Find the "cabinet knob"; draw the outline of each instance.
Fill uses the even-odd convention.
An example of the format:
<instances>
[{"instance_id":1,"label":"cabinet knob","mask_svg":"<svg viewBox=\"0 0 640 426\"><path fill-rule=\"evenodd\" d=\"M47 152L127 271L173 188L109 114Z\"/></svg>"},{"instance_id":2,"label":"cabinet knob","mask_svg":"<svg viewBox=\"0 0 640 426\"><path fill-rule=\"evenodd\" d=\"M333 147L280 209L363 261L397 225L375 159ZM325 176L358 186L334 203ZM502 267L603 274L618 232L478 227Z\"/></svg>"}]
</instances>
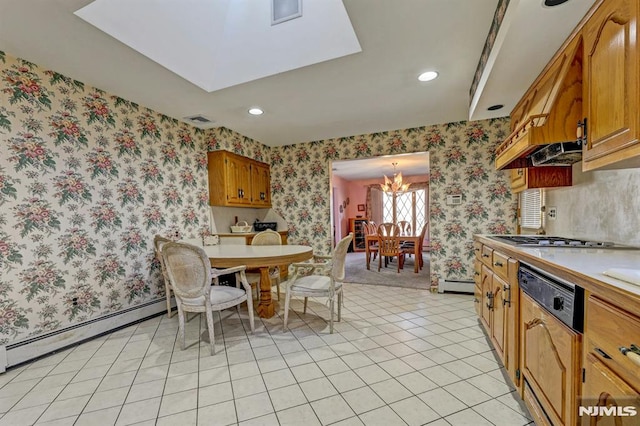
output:
<instances>
[{"instance_id":1,"label":"cabinet knob","mask_svg":"<svg viewBox=\"0 0 640 426\"><path fill-rule=\"evenodd\" d=\"M498 261L496 261L495 263L494 261L494 266L501 267L503 267L504 266L502 262Z\"/></svg>"}]
</instances>

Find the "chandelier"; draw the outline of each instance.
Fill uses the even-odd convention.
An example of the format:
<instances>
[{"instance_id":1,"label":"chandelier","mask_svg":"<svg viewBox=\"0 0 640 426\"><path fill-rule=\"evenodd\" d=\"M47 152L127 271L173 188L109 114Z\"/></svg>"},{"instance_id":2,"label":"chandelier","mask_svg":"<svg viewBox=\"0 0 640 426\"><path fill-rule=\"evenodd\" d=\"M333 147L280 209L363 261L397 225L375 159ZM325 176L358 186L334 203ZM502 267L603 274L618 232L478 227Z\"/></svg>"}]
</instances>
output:
<instances>
[{"instance_id":1,"label":"chandelier","mask_svg":"<svg viewBox=\"0 0 640 426\"><path fill-rule=\"evenodd\" d=\"M389 179L386 175L384 175L385 183L380 185L383 191L387 193L399 193L406 192L411 184L409 183L403 183L402 173L396 173L397 162L392 163L394 169L393 180Z\"/></svg>"}]
</instances>

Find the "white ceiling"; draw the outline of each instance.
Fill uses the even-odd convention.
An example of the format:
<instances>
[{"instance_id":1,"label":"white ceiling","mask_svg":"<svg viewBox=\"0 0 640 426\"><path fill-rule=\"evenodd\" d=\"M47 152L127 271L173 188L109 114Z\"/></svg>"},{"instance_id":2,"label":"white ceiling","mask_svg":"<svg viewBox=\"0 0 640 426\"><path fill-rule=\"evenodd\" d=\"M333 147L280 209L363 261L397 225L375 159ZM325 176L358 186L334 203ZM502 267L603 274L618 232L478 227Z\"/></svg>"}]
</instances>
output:
<instances>
[{"instance_id":1,"label":"white ceiling","mask_svg":"<svg viewBox=\"0 0 640 426\"><path fill-rule=\"evenodd\" d=\"M429 154L425 152L419 153L391 155L360 159L348 160L338 160L332 162L332 175L340 177L348 181L378 178L382 181L384 175L392 179L394 173L393 162L397 163L396 171L405 177L419 175L425 175L429 173Z\"/></svg>"},{"instance_id":2,"label":"white ceiling","mask_svg":"<svg viewBox=\"0 0 640 426\"><path fill-rule=\"evenodd\" d=\"M498 0L347 0L343 2L363 52L292 70L209 93L113 38L76 16L74 12L89 4L92 0L0 0L0 49L175 118L202 114L231 129L271 146L473 119L489 118L507 115L594 0L572 0L553 9L542 8L542 0L511 0L477 97L470 109L469 89L494 13ZM426 70L437 70L441 76L432 82L420 83L415 76ZM247 115L247 108L258 105L266 111L264 115L257 117ZM498 103L506 105L501 111L490 113L485 108ZM203 0L181 0L185 10ZM143 19L136 24L143 34L149 25ZM325 31L330 34L333 26L328 22Z\"/></svg>"}]
</instances>

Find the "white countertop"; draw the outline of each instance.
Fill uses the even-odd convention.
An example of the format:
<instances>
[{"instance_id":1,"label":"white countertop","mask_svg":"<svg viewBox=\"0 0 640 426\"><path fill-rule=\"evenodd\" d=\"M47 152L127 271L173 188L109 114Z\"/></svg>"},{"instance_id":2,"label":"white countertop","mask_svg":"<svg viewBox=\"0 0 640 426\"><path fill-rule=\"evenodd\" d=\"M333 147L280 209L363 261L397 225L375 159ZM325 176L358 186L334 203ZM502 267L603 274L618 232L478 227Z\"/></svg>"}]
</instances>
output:
<instances>
[{"instance_id":1,"label":"white countertop","mask_svg":"<svg viewBox=\"0 0 640 426\"><path fill-rule=\"evenodd\" d=\"M517 246L501 243L500 246L534 257L548 263L571 271L578 275L582 275L605 284L610 285L636 295L640 296L640 286L632 283L613 278L602 273L611 268L640 269L640 249L617 249L595 248L553 247L541 247ZM489 239L492 235L478 235ZM500 241L492 240L490 241L498 243Z\"/></svg>"}]
</instances>

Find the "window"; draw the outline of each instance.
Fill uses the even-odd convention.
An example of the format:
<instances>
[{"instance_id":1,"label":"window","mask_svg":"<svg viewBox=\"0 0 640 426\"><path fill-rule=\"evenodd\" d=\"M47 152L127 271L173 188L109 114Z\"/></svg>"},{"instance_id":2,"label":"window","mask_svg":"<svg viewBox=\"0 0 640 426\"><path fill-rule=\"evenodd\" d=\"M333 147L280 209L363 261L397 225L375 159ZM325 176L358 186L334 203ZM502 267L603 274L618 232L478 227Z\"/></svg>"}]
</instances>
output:
<instances>
[{"instance_id":1,"label":"window","mask_svg":"<svg viewBox=\"0 0 640 426\"><path fill-rule=\"evenodd\" d=\"M400 221L408 221L411 225L414 232L419 233L422 228L425 224L427 219L426 214L426 191L423 189L410 190L404 193L399 193L393 194L387 193L383 193L383 222L397 223Z\"/></svg>"},{"instance_id":2,"label":"window","mask_svg":"<svg viewBox=\"0 0 640 426\"><path fill-rule=\"evenodd\" d=\"M544 194L542 190L538 189L531 190L521 191L519 200L520 206L520 227L533 230L539 230L543 228L542 215L542 210Z\"/></svg>"}]
</instances>

